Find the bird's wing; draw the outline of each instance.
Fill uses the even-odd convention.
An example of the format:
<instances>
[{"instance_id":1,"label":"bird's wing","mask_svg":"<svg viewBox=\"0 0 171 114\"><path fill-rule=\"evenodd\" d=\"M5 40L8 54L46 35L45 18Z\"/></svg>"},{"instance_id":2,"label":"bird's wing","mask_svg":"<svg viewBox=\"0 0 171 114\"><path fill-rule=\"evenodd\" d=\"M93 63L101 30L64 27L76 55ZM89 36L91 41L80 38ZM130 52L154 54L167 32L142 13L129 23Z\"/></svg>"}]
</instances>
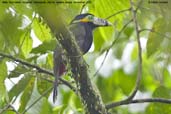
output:
<instances>
[{"instance_id":1,"label":"bird's wing","mask_svg":"<svg viewBox=\"0 0 171 114\"><path fill-rule=\"evenodd\" d=\"M71 24L69 27L69 29L73 34L75 37L77 43L80 48L81 51L84 52L84 47L86 32L85 27L79 24Z\"/></svg>"}]
</instances>

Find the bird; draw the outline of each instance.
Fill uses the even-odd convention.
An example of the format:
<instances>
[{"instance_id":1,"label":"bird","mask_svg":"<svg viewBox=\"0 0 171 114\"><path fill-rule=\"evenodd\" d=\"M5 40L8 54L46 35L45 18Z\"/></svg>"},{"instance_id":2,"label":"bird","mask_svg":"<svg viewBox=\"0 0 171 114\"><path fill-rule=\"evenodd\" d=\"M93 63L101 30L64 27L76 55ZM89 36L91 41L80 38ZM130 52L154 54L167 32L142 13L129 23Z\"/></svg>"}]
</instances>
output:
<instances>
[{"instance_id":1,"label":"bird","mask_svg":"<svg viewBox=\"0 0 171 114\"><path fill-rule=\"evenodd\" d=\"M83 55L87 53L89 50L92 44L93 40L93 30L96 28L100 27L111 26L112 24L108 21L104 19L100 18L97 17L92 14L88 13L83 13L85 14L80 14L75 17L70 23L68 27L70 31L74 36L77 44L81 51ZM64 61L62 56L63 52L62 51L63 49L61 47L57 46L54 51L53 57L54 61L54 65L53 69L55 77L53 93L53 102L55 102L56 101L58 92L57 91L58 81L61 75L62 76L66 70L65 67L65 61Z\"/></svg>"}]
</instances>

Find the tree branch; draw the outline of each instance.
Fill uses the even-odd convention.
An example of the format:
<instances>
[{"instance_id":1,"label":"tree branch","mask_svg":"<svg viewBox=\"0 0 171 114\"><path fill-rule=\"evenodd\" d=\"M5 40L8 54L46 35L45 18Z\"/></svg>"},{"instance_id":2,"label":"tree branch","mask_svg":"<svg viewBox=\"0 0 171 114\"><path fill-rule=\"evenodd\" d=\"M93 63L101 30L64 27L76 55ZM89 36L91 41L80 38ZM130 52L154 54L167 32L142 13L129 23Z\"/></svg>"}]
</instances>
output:
<instances>
[{"instance_id":1,"label":"tree branch","mask_svg":"<svg viewBox=\"0 0 171 114\"><path fill-rule=\"evenodd\" d=\"M108 109L119 106L124 105L130 104L141 103L145 103L156 102L160 103L171 104L171 100L170 99L158 98L146 98L142 99L138 99L127 101L123 101L117 102L113 104L107 104L106 107Z\"/></svg>"},{"instance_id":2,"label":"tree branch","mask_svg":"<svg viewBox=\"0 0 171 114\"><path fill-rule=\"evenodd\" d=\"M18 58L15 58L14 56L7 54L6 54L2 52L0 52L0 56L5 57L12 60L20 63L21 64L31 68L35 68L38 72L46 74L51 76L55 76L54 75L52 72L40 67L36 65L34 65L30 63L25 61ZM70 88L71 90L76 91L76 89L68 82L60 78L59 80L62 82L60 83L62 83Z\"/></svg>"},{"instance_id":3,"label":"tree branch","mask_svg":"<svg viewBox=\"0 0 171 114\"><path fill-rule=\"evenodd\" d=\"M170 37L166 35L156 31L152 29L145 28L140 30L139 29L139 33L146 31L153 32L161 36L165 37L169 39L171 39L171 37Z\"/></svg>"},{"instance_id":4,"label":"tree branch","mask_svg":"<svg viewBox=\"0 0 171 114\"><path fill-rule=\"evenodd\" d=\"M127 99L128 100L133 99L136 94L136 92L137 92L140 85L140 83L142 76L142 50L141 46L140 37L138 25L136 14L136 10L134 10L133 5L133 4L132 0L130 0L132 15L133 15L133 19L135 27L136 34L138 46L138 59L139 57L138 71L136 83L135 87L132 93Z\"/></svg>"},{"instance_id":5,"label":"tree branch","mask_svg":"<svg viewBox=\"0 0 171 114\"><path fill-rule=\"evenodd\" d=\"M132 0L130 0L131 10L132 12L134 25L136 33L137 40L138 46L138 56L139 60L138 69L137 78L135 87L130 95L125 99L121 101L117 102L110 103L107 105L105 106L110 108L106 108L109 109L115 107L116 104L120 104L125 103L123 104L131 102L134 97L136 94L140 85L140 83L142 76L142 52L140 40L140 37L138 25L136 14L137 11L139 7L137 7L134 11L133 4ZM141 1L140 2L141 4Z\"/></svg>"}]
</instances>

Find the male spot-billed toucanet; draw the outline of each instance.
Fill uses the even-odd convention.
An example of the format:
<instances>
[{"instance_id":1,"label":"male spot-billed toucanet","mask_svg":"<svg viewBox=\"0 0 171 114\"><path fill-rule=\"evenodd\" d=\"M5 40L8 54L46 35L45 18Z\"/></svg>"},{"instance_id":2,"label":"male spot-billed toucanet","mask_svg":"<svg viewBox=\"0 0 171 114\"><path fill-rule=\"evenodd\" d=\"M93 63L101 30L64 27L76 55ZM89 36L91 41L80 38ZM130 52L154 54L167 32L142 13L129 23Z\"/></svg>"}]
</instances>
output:
<instances>
[{"instance_id":1,"label":"male spot-billed toucanet","mask_svg":"<svg viewBox=\"0 0 171 114\"><path fill-rule=\"evenodd\" d=\"M91 14L87 13L85 14L81 14L76 16L71 22L69 26L70 33L71 32L72 32L79 47L83 54L87 53L91 46L93 41L93 30L98 27L107 26L113 25L112 24L105 20L100 18L98 18ZM65 66L64 61L62 57L62 54L63 52L61 48L57 47L54 51L54 71L55 79L54 83L53 98L53 102L55 102L57 96L57 92L58 80L61 75L65 72Z\"/></svg>"}]
</instances>

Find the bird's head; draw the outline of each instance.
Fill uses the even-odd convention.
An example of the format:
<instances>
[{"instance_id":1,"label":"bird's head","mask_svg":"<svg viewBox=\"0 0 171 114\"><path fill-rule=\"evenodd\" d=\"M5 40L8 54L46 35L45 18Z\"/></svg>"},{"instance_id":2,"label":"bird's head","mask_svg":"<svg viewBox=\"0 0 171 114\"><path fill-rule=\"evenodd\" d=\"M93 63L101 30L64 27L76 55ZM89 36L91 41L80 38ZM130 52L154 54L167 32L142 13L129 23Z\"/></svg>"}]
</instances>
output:
<instances>
[{"instance_id":1,"label":"bird's head","mask_svg":"<svg viewBox=\"0 0 171 114\"><path fill-rule=\"evenodd\" d=\"M99 18L95 16L94 15L89 13L84 13L86 14L81 14L76 16L71 22L71 24L75 24L79 23L88 24L94 27L94 28L102 26L111 26L112 24L106 20L101 18Z\"/></svg>"}]
</instances>

